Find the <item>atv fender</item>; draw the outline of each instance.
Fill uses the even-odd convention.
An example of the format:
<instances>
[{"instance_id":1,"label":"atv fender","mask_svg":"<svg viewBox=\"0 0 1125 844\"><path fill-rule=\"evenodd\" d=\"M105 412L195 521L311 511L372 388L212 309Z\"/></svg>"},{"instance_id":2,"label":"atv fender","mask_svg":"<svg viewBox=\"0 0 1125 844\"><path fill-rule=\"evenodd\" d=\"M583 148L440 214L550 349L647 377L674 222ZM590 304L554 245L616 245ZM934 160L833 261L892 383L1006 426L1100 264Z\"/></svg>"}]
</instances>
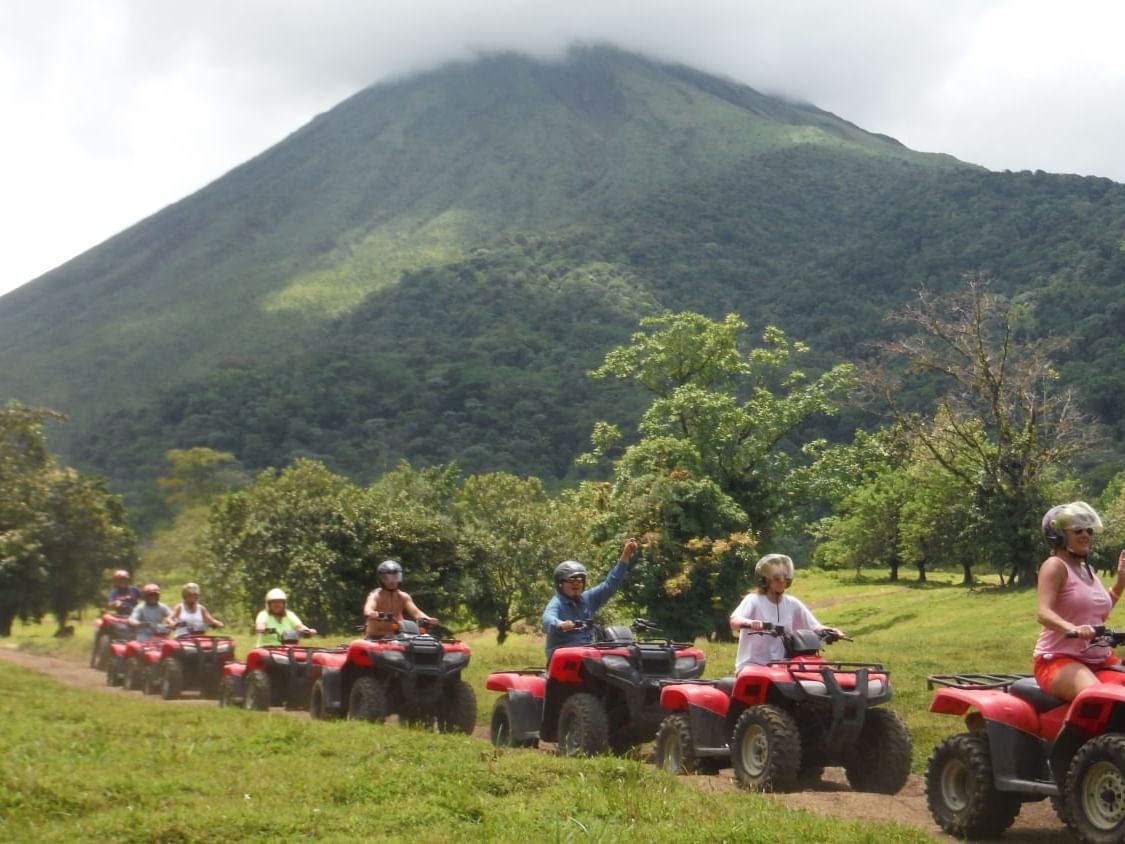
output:
<instances>
[{"instance_id":1,"label":"atv fender","mask_svg":"<svg viewBox=\"0 0 1125 844\"><path fill-rule=\"evenodd\" d=\"M1039 716L1030 704L1003 691L990 689L962 689L948 687L937 690L929 711L940 714L964 715L972 710L978 711L987 721L995 721L1035 735L1039 729Z\"/></svg>"},{"instance_id":2,"label":"atv fender","mask_svg":"<svg viewBox=\"0 0 1125 844\"><path fill-rule=\"evenodd\" d=\"M335 713L343 712L343 671L326 668L319 677L324 693L324 704L325 710Z\"/></svg>"},{"instance_id":3,"label":"atv fender","mask_svg":"<svg viewBox=\"0 0 1125 844\"><path fill-rule=\"evenodd\" d=\"M1119 721L1125 714L1125 688L1120 685L1099 684L1085 689L1074 699L1067 716L1067 726L1095 735L1107 732L1112 721L1114 730L1120 729Z\"/></svg>"},{"instance_id":4,"label":"atv fender","mask_svg":"<svg viewBox=\"0 0 1125 844\"><path fill-rule=\"evenodd\" d=\"M236 674L232 672L226 674L229 678L230 697L234 700L241 701L245 700L245 674L241 671ZM244 665L239 666L244 669Z\"/></svg>"},{"instance_id":5,"label":"atv fender","mask_svg":"<svg viewBox=\"0 0 1125 844\"><path fill-rule=\"evenodd\" d=\"M244 676L247 670L247 664L238 662L226 662L221 670L224 675L241 680Z\"/></svg>"},{"instance_id":6,"label":"atv fender","mask_svg":"<svg viewBox=\"0 0 1125 844\"><path fill-rule=\"evenodd\" d=\"M671 684L663 687L660 696L660 706L664 709L672 711L688 711L692 708L702 709L725 720L730 704L730 695L712 684Z\"/></svg>"},{"instance_id":7,"label":"atv fender","mask_svg":"<svg viewBox=\"0 0 1125 844\"><path fill-rule=\"evenodd\" d=\"M498 672L487 675L486 683L487 690L510 693L521 692L539 700L540 704L545 694L546 681L541 673L509 672Z\"/></svg>"},{"instance_id":8,"label":"atv fender","mask_svg":"<svg viewBox=\"0 0 1125 844\"><path fill-rule=\"evenodd\" d=\"M542 718L543 704L543 697L534 695L527 691L512 689L507 692L511 722L512 738L519 743L539 738Z\"/></svg>"}]
</instances>

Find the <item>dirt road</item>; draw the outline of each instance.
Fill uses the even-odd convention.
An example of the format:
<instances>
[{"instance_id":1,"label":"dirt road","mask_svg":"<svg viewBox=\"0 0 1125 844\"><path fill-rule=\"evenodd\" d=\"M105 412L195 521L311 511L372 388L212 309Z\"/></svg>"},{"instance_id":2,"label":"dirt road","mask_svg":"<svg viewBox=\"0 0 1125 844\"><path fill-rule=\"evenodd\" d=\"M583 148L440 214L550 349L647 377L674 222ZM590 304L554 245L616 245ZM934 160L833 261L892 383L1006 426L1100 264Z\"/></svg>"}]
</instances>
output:
<instances>
[{"instance_id":1,"label":"dirt road","mask_svg":"<svg viewBox=\"0 0 1125 844\"><path fill-rule=\"evenodd\" d=\"M769 796L790 807L802 809L833 817L878 822L890 820L928 832L938 840L955 840L940 833L933 821L926 805L923 780L913 774L900 794L891 796L852 792L847 785L841 769L829 769L819 787L795 793ZM114 695L130 694L141 700L138 694L106 686L104 673L93 670L81 661L33 654L0 646L0 659L46 675L64 684ZM1026 804L1012 828L999 840L1013 844L1066 844L1072 840L1046 800L1036 803ZM685 778L703 791L734 791L738 788L729 769L716 776L693 776ZM166 702L158 697L146 699L157 705L216 705L214 701L202 700L190 694L180 701ZM477 733L487 740L487 730L478 729Z\"/></svg>"}]
</instances>

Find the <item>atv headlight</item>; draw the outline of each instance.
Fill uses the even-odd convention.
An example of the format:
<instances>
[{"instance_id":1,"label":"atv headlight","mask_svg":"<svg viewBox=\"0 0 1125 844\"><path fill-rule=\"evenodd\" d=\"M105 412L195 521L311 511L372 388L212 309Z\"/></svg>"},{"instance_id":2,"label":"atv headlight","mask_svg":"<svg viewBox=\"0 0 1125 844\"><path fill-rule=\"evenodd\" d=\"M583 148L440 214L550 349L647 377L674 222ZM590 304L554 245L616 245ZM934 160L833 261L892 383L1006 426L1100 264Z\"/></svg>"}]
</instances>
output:
<instances>
[{"instance_id":1,"label":"atv headlight","mask_svg":"<svg viewBox=\"0 0 1125 844\"><path fill-rule=\"evenodd\" d=\"M679 674L689 673L694 670L698 661L694 655L681 655L676 657L674 667L674 673Z\"/></svg>"},{"instance_id":2,"label":"atv headlight","mask_svg":"<svg viewBox=\"0 0 1125 844\"><path fill-rule=\"evenodd\" d=\"M620 673L629 671L631 666L627 658L619 655L605 655L602 659L603 664L608 670Z\"/></svg>"},{"instance_id":3,"label":"atv headlight","mask_svg":"<svg viewBox=\"0 0 1125 844\"><path fill-rule=\"evenodd\" d=\"M443 653L442 661L443 667L447 669L453 669L465 665L468 661L468 654L463 652L455 651Z\"/></svg>"}]
</instances>

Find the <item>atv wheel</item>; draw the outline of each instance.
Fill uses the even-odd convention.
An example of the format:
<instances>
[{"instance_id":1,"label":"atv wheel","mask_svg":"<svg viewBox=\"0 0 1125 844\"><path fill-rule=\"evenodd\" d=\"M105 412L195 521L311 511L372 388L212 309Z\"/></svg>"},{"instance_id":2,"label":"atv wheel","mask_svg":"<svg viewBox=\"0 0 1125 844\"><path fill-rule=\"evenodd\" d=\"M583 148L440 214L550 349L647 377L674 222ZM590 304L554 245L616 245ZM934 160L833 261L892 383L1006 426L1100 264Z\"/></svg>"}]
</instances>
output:
<instances>
[{"instance_id":1,"label":"atv wheel","mask_svg":"<svg viewBox=\"0 0 1125 844\"><path fill-rule=\"evenodd\" d=\"M1065 794L1067 814L1075 830L1083 841L1100 844L1125 840L1125 735L1111 733L1094 738L1081 747L1075 755L1067 772Z\"/></svg>"},{"instance_id":2,"label":"atv wheel","mask_svg":"<svg viewBox=\"0 0 1125 844\"><path fill-rule=\"evenodd\" d=\"M827 732L824 722L825 718L824 713L809 708L800 708L793 714L799 729L801 747L801 756L798 780L801 785L814 785L822 779L824 769L829 759L828 749Z\"/></svg>"},{"instance_id":3,"label":"atv wheel","mask_svg":"<svg viewBox=\"0 0 1125 844\"><path fill-rule=\"evenodd\" d=\"M437 726L439 732L456 732L471 734L476 724L477 704L474 689L461 679L448 686L439 706Z\"/></svg>"},{"instance_id":4,"label":"atv wheel","mask_svg":"<svg viewBox=\"0 0 1125 844\"><path fill-rule=\"evenodd\" d=\"M383 722L389 713L386 685L370 675L358 678L353 684L349 697L348 711L347 716L349 720L361 720L371 722Z\"/></svg>"},{"instance_id":5,"label":"atv wheel","mask_svg":"<svg viewBox=\"0 0 1125 844\"><path fill-rule=\"evenodd\" d=\"M183 669L178 659L170 658L163 661L161 689L161 694L164 700L174 700L179 698L183 689Z\"/></svg>"},{"instance_id":6,"label":"atv wheel","mask_svg":"<svg viewBox=\"0 0 1125 844\"><path fill-rule=\"evenodd\" d=\"M120 664L120 660L116 657L111 656L106 669L106 682L108 686L114 687L122 685L124 678L124 672L123 668Z\"/></svg>"},{"instance_id":7,"label":"atv wheel","mask_svg":"<svg viewBox=\"0 0 1125 844\"><path fill-rule=\"evenodd\" d=\"M236 705L233 694L233 678L225 674L220 681L218 693L218 703L219 707L224 708L231 706Z\"/></svg>"},{"instance_id":8,"label":"atv wheel","mask_svg":"<svg viewBox=\"0 0 1125 844\"><path fill-rule=\"evenodd\" d=\"M490 739L492 744L497 747L511 747L515 748L534 747L538 744L537 739L518 740L514 738L510 701L506 694L497 700L493 708L490 725Z\"/></svg>"},{"instance_id":9,"label":"atv wheel","mask_svg":"<svg viewBox=\"0 0 1125 844\"><path fill-rule=\"evenodd\" d=\"M130 659L125 661L124 678L123 682L126 690L131 691L141 691L143 682L142 669L135 659Z\"/></svg>"},{"instance_id":10,"label":"atv wheel","mask_svg":"<svg viewBox=\"0 0 1125 844\"><path fill-rule=\"evenodd\" d=\"M700 761L695 757L693 740L688 716L684 714L674 714L665 718L659 728L655 738L654 756L656 765L673 774L678 775L694 774L700 771Z\"/></svg>"},{"instance_id":11,"label":"atv wheel","mask_svg":"<svg viewBox=\"0 0 1125 844\"><path fill-rule=\"evenodd\" d=\"M265 671L255 670L244 676L245 687L244 708L248 710L259 711L268 711L271 703L271 684L269 675Z\"/></svg>"},{"instance_id":12,"label":"atv wheel","mask_svg":"<svg viewBox=\"0 0 1125 844\"><path fill-rule=\"evenodd\" d=\"M892 795L898 793L906 783L910 772L912 757L912 743L910 735L900 718L892 711L885 709L871 709L866 712L864 723L857 742L845 759L845 770L849 783L854 790Z\"/></svg>"},{"instance_id":13,"label":"atv wheel","mask_svg":"<svg viewBox=\"0 0 1125 844\"><path fill-rule=\"evenodd\" d=\"M961 838L995 838L1012 824L1022 805L1017 794L997 791L994 784L989 744L986 735L966 733L950 737L936 747L928 762L926 777L927 804L937 825L951 835Z\"/></svg>"},{"instance_id":14,"label":"atv wheel","mask_svg":"<svg viewBox=\"0 0 1125 844\"><path fill-rule=\"evenodd\" d=\"M339 717L339 713L334 709L328 708L326 694L322 680L318 679L313 686L310 696L309 707L310 716L314 719L319 720L333 720Z\"/></svg>"},{"instance_id":15,"label":"atv wheel","mask_svg":"<svg viewBox=\"0 0 1125 844\"><path fill-rule=\"evenodd\" d=\"M142 669L142 690L145 695L155 695L160 693L162 682L158 666L146 665Z\"/></svg>"},{"instance_id":16,"label":"atv wheel","mask_svg":"<svg viewBox=\"0 0 1125 844\"><path fill-rule=\"evenodd\" d=\"M561 707L558 723L558 746L560 753L568 756L585 755L590 756L605 753L608 749L608 720L604 707L598 699L589 693L580 692L571 695Z\"/></svg>"},{"instance_id":17,"label":"atv wheel","mask_svg":"<svg viewBox=\"0 0 1125 844\"><path fill-rule=\"evenodd\" d=\"M93 659L92 667L98 670L103 671L108 669L112 659L109 636L102 635L98 637Z\"/></svg>"},{"instance_id":18,"label":"atv wheel","mask_svg":"<svg viewBox=\"0 0 1125 844\"><path fill-rule=\"evenodd\" d=\"M793 790L797 783L801 755L800 736L797 724L789 713L776 706L765 704L750 707L743 712L736 724L731 743L731 754L735 776L741 786L754 790L782 792Z\"/></svg>"}]
</instances>

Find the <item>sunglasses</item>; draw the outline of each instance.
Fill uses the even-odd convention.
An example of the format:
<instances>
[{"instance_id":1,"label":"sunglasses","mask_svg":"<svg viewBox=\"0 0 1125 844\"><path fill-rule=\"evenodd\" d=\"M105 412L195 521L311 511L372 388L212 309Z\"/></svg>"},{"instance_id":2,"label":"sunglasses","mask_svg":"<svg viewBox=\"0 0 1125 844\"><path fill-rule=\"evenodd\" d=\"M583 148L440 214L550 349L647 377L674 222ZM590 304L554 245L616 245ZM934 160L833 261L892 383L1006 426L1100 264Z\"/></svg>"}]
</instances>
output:
<instances>
[{"instance_id":1,"label":"sunglasses","mask_svg":"<svg viewBox=\"0 0 1125 844\"><path fill-rule=\"evenodd\" d=\"M1068 529L1071 533L1078 534L1082 534L1084 533L1088 535L1093 536L1095 532L1095 529L1091 527L1083 528Z\"/></svg>"},{"instance_id":2,"label":"sunglasses","mask_svg":"<svg viewBox=\"0 0 1125 844\"><path fill-rule=\"evenodd\" d=\"M571 583L586 583L586 575L574 575L564 579L564 582Z\"/></svg>"}]
</instances>

